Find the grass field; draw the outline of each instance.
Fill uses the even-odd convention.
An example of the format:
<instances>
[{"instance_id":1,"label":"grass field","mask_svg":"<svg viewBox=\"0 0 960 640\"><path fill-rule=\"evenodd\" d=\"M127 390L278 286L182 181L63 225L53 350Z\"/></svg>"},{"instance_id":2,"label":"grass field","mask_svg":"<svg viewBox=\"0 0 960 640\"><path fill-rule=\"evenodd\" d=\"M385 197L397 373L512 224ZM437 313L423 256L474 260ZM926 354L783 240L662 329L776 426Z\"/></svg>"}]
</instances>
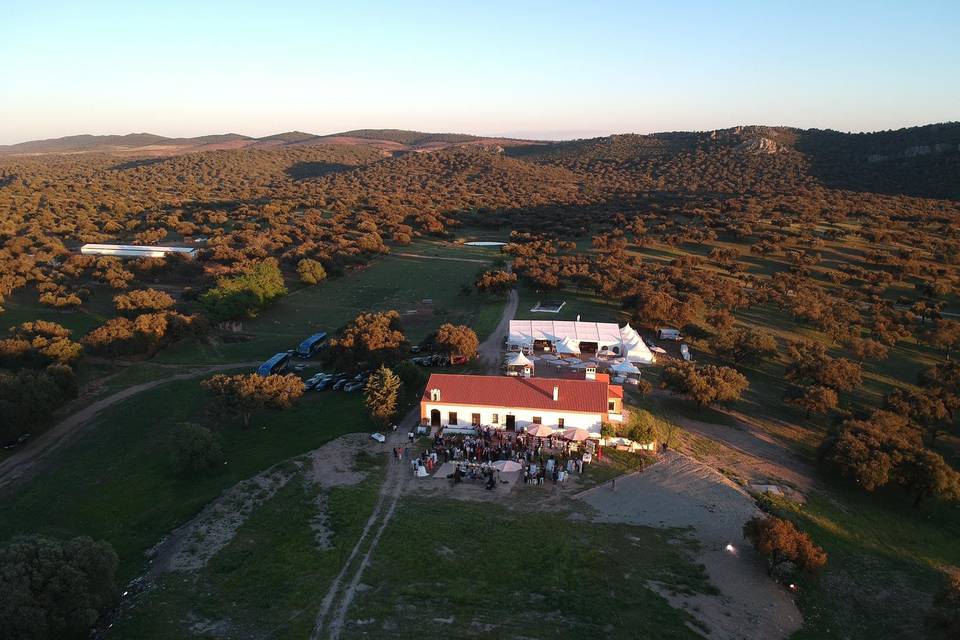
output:
<instances>
[{"instance_id":1,"label":"grass field","mask_svg":"<svg viewBox=\"0 0 960 640\"><path fill-rule=\"evenodd\" d=\"M567 288L539 292L522 280L518 286L519 301L515 319L526 320L576 320L577 316L581 316L581 320L591 322L616 322L622 325L627 321L627 314L623 312L618 303L603 300L590 292ZM532 312L530 311L536 304L548 300L566 301L566 303L558 313Z\"/></svg>"},{"instance_id":2,"label":"grass field","mask_svg":"<svg viewBox=\"0 0 960 640\"><path fill-rule=\"evenodd\" d=\"M938 566L960 566L960 545L955 544L960 532L956 506L932 503L921 510L913 509L904 496L895 491L866 494L855 489L832 485L829 495L817 492L803 505L774 500L774 512L798 522L830 556L819 577L802 581L799 604L806 623L794 640L811 640L823 638L850 638L861 639L921 637L923 617L940 582Z\"/></svg>"},{"instance_id":3,"label":"grass field","mask_svg":"<svg viewBox=\"0 0 960 640\"><path fill-rule=\"evenodd\" d=\"M385 533L363 581L371 586L356 599L348 618L370 622L345 628L344 638L392 637L397 638L531 637L546 638L700 638L688 625L692 618L674 608L648 588L648 581L661 582L676 593L712 592L701 567L691 563L684 551L692 549L692 543L675 531L573 521L563 512L513 511L496 504L413 498L405 498Z\"/></svg>"},{"instance_id":4,"label":"grass field","mask_svg":"<svg viewBox=\"0 0 960 640\"><path fill-rule=\"evenodd\" d=\"M252 336L249 340L232 344L220 343L212 345L183 342L162 352L154 359L159 362L178 363L228 362L264 359L277 352L294 348L306 336L321 330L333 333L361 312L395 309L401 313L404 330L411 341L418 342L445 322L471 325L481 338L495 328L502 309L503 301L460 292L463 285L472 289L477 272L489 266L498 255L493 251L423 241L401 248L361 269L352 270L342 277L331 278L315 286L297 289L255 318L243 322L243 333ZM416 254L424 257L414 257L398 254Z\"/></svg>"},{"instance_id":5,"label":"grass field","mask_svg":"<svg viewBox=\"0 0 960 640\"><path fill-rule=\"evenodd\" d=\"M326 492L326 509L332 533L330 549L318 549L311 523L317 512L314 500L319 489L309 486L296 477L272 498L258 507L229 544L215 555L207 566L197 572L167 574L161 577L155 587L127 603L110 636L120 638L148 638L174 640L191 635L205 636L204 630L219 636L298 639L307 637L312 629L315 614L329 585L347 558L376 500L381 474L377 473L378 465L367 465L368 477L360 485L332 488Z\"/></svg>"},{"instance_id":6,"label":"grass field","mask_svg":"<svg viewBox=\"0 0 960 640\"><path fill-rule=\"evenodd\" d=\"M85 535L111 542L121 558L120 579L129 579L143 570L145 563L143 552L157 542L163 535L191 517L226 488L282 460L313 449L344 433L369 431L360 394L309 393L292 409L280 412L266 412L256 415L246 431L237 423L223 424L219 429L227 462L221 472L194 479L179 477L172 469L169 451L170 433L177 423L188 420L214 425L210 401L196 379L165 384L105 411L74 443L54 454L46 471L3 497L4 516L0 522L0 539L19 533L40 532L63 537Z\"/></svg>"},{"instance_id":7,"label":"grass field","mask_svg":"<svg viewBox=\"0 0 960 640\"><path fill-rule=\"evenodd\" d=\"M57 323L72 331L74 340L101 324L107 319L115 315L112 298L116 292L103 285L92 285L93 296L79 308L69 311L62 311L40 304L37 300L39 294L32 288L17 291L3 303L4 312L0 314L0 332L5 333L9 328L28 321L43 320Z\"/></svg>"}]
</instances>

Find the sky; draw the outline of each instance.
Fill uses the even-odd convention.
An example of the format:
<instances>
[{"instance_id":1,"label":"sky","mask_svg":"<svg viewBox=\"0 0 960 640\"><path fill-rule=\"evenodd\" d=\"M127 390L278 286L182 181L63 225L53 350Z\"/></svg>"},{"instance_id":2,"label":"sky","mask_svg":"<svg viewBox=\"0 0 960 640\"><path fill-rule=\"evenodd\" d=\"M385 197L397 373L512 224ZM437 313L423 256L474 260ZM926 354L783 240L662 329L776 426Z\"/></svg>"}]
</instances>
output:
<instances>
[{"instance_id":1,"label":"sky","mask_svg":"<svg viewBox=\"0 0 960 640\"><path fill-rule=\"evenodd\" d=\"M174 137L233 132L257 137L292 130L323 134L359 128L393 128L551 139L599 136L612 133L715 129L747 123L869 131L960 119L960 1L876 1L652 2L496 0L302 2L188 1L60 2L6 2L0 21L0 60L6 61L0 86L0 144L84 133L109 134L148 132Z\"/></svg>"}]
</instances>

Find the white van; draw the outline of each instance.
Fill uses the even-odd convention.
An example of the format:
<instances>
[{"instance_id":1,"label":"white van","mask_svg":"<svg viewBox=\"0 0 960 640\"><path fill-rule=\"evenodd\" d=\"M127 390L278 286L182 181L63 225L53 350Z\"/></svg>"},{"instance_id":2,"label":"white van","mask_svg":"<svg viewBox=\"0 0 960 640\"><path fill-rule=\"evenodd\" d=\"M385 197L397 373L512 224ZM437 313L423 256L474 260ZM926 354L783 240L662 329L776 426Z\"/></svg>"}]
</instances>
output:
<instances>
[{"instance_id":1,"label":"white van","mask_svg":"<svg viewBox=\"0 0 960 640\"><path fill-rule=\"evenodd\" d=\"M657 328L657 335L658 339L667 340L680 341L683 337L679 330L671 328Z\"/></svg>"}]
</instances>

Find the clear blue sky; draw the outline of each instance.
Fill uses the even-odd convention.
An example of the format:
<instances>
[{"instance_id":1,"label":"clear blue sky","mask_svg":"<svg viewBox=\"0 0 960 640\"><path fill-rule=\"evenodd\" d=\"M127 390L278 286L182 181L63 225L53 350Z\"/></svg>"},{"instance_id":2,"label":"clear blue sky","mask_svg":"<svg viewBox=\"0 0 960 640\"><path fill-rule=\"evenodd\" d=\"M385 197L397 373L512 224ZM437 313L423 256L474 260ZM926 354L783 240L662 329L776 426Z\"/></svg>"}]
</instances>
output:
<instances>
[{"instance_id":1,"label":"clear blue sky","mask_svg":"<svg viewBox=\"0 0 960 640\"><path fill-rule=\"evenodd\" d=\"M0 88L0 144L80 133L122 133L146 131L172 136L230 132L261 135L296 129L322 134L364 126L554 138L667 130L710 129L750 123L870 131L960 118L960 0L907 2L779 2L569 2L555 1L339 2L238 1L50 2L34 0L6 3L0 19L0 57L5 63Z\"/></svg>"}]
</instances>

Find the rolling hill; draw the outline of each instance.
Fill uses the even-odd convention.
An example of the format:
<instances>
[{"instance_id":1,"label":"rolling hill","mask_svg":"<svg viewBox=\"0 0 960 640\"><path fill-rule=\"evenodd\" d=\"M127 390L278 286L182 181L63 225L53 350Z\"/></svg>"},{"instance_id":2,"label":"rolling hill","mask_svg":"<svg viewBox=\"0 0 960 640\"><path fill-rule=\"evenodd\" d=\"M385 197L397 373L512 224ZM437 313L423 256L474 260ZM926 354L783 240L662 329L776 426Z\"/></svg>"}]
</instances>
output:
<instances>
[{"instance_id":1,"label":"rolling hill","mask_svg":"<svg viewBox=\"0 0 960 640\"><path fill-rule=\"evenodd\" d=\"M497 146L528 145L537 144L532 141L485 137L462 134L430 133L392 129L366 129L322 135L298 131L291 131L257 138L231 133L210 135L188 138L173 138L147 133L120 135L80 135L24 142L10 145L0 145L0 155L27 155L101 153L131 156L160 156L223 149L333 145L363 145L394 153L413 151L426 151L461 145Z\"/></svg>"}]
</instances>

